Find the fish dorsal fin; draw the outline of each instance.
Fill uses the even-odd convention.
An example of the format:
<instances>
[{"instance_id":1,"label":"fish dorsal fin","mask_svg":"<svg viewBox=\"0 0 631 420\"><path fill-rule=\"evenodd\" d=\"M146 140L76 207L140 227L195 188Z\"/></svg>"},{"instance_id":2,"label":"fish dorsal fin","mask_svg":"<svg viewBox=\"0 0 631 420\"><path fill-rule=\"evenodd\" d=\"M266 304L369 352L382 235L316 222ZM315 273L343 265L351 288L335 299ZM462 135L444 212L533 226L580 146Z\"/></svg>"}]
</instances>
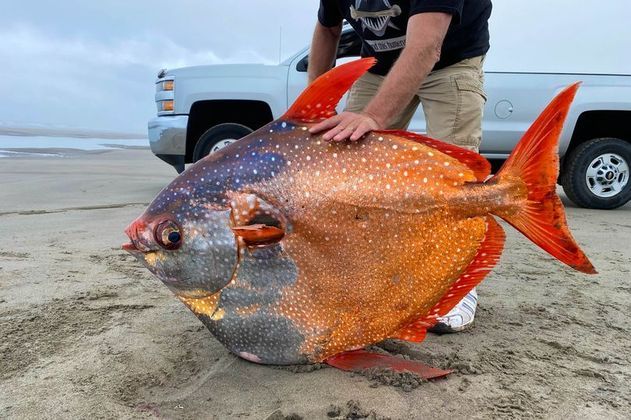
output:
<instances>
[{"instance_id":1,"label":"fish dorsal fin","mask_svg":"<svg viewBox=\"0 0 631 420\"><path fill-rule=\"evenodd\" d=\"M350 88L356 80L360 78L370 68L375 64L376 60L373 58L363 58L336 67L319 77L305 89L288 110L280 119L304 122L318 122L326 119L336 114L335 108L342 97Z\"/></svg>"},{"instance_id":2,"label":"fish dorsal fin","mask_svg":"<svg viewBox=\"0 0 631 420\"><path fill-rule=\"evenodd\" d=\"M420 143L435 149L456 159L471 169L474 173L478 181L482 182L491 174L491 166L487 159L479 154L469 150L450 144L431 138L414 133L400 130L382 130L375 132L384 134L397 136Z\"/></svg>"},{"instance_id":3,"label":"fish dorsal fin","mask_svg":"<svg viewBox=\"0 0 631 420\"><path fill-rule=\"evenodd\" d=\"M428 314L412 322L393 334L391 338L396 338L414 342L422 341L425 336L426 330L436 324L438 318L444 316L456 305L474 288L480 283L497 263L502 252L505 240L505 234L502 228L492 216L487 216L487 231L476 255L467 268L436 305L432 308Z\"/></svg>"}]
</instances>

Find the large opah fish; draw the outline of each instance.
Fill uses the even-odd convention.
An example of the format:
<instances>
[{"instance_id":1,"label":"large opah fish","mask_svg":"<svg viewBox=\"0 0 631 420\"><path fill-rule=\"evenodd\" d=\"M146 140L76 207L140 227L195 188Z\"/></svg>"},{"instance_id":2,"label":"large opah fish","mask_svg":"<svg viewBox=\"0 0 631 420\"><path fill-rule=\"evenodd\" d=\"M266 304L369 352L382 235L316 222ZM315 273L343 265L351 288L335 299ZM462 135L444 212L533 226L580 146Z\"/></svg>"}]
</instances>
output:
<instances>
[{"instance_id":1,"label":"large opah fish","mask_svg":"<svg viewBox=\"0 0 631 420\"><path fill-rule=\"evenodd\" d=\"M230 351L250 361L268 364L295 364L325 361L342 369L382 365L411 370L410 362L355 350L390 337L419 342L432 325L485 277L501 256L505 234L493 216L504 219L553 256L581 272L596 272L571 236L565 220L563 207L555 192L558 171L557 140L578 85L567 88L556 97L527 132L499 173L488 180L490 165L481 155L409 132L374 131L355 143L330 143L307 131L311 124L333 115L337 102L354 81L374 63L369 58L336 67L309 86L284 116L224 149L197 162L162 191L143 214L126 229L131 242L124 245L186 305Z\"/></svg>"}]
</instances>

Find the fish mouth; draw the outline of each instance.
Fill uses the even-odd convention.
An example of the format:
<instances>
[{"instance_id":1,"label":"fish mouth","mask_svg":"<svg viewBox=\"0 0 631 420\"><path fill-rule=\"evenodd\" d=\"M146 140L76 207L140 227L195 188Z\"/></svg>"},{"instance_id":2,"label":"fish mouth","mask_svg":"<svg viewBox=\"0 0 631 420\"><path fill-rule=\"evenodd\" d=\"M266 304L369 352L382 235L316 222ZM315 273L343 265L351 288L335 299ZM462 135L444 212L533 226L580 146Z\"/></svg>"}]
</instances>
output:
<instances>
[{"instance_id":1,"label":"fish mouth","mask_svg":"<svg viewBox=\"0 0 631 420\"><path fill-rule=\"evenodd\" d=\"M131 240L131 241L124 243L121 245L121 249L127 252L133 256L141 259L145 257L149 252L150 251L144 251L138 248L138 247L135 242L136 241Z\"/></svg>"},{"instance_id":2,"label":"fish mouth","mask_svg":"<svg viewBox=\"0 0 631 420\"><path fill-rule=\"evenodd\" d=\"M121 248L126 251L131 253L132 252L136 251L136 252L140 251L132 241L131 241L121 245Z\"/></svg>"},{"instance_id":3,"label":"fish mouth","mask_svg":"<svg viewBox=\"0 0 631 420\"><path fill-rule=\"evenodd\" d=\"M147 224L142 221L138 219L130 224L125 230L126 235L131 240L121 245L122 249L134 255L142 254L150 251L149 247L144 244L141 240L141 233L147 228Z\"/></svg>"}]
</instances>

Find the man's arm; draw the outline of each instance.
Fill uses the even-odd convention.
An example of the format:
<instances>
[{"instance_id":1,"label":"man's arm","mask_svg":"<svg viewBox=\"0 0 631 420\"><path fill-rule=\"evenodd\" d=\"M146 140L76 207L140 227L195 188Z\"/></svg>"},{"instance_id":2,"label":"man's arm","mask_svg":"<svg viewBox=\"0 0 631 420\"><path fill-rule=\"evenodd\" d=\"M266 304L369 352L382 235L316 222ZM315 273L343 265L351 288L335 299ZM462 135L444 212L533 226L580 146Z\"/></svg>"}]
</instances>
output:
<instances>
[{"instance_id":1,"label":"man's arm","mask_svg":"<svg viewBox=\"0 0 631 420\"><path fill-rule=\"evenodd\" d=\"M337 49L341 34L342 28L342 22L337 26L327 27L318 22L314 31L309 57L308 68L308 81L310 85L317 77L331 69L337 54Z\"/></svg>"},{"instance_id":2,"label":"man's arm","mask_svg":"<svg viewBox=\"0 0 631 420\"><path fill-rule=\"evenodd\" d=\"M345 112L328 119L312 127L309 132L314 133L329 130L323 135L326 140L342 141L349 138L353 141L357 140L369 131L386 128L388 124L402 109L408 105L426 77L440 58L441 47L451 21L452 15L445 13L428 12L415 15L409 19L406 37L406 45L375 96L361 114Z\"/></svg>"}]
</instances>

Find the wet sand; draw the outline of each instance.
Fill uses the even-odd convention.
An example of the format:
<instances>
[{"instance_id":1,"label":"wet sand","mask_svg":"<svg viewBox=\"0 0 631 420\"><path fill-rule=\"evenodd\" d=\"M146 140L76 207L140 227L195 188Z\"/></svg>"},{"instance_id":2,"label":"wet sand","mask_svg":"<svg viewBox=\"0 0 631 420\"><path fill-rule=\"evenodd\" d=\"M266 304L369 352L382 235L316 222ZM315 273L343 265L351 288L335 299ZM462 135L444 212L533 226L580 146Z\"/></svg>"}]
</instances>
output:
<instances>
[{"instance_id":1,"label":"wet sand","mask_svg":"<svg viewBox=\"0 0 631 420\"><path fill-rule=\"evenodd\" d=\"M352 374L325 367L282 369L252 364L230 355L177 299L119 246L126 240L122 230L176 173L146 150L114 150L71 154L64 158L46 157L4 158L0 165L0 418L90 418L132 417L278 419L359 418L379 419L440 418L630 418L631 410L631 204L613 212L578 209L566 201L570 227L601 274L591 277L566 269L507 226L508 241L501 262L479 289L481 301L474 327L462 334L437 336L431 334L421 345L389 340L376 349L414 359L456 372L443 381L423 382L414 377L383 372Z\"/></svg>"}]
</instances>

